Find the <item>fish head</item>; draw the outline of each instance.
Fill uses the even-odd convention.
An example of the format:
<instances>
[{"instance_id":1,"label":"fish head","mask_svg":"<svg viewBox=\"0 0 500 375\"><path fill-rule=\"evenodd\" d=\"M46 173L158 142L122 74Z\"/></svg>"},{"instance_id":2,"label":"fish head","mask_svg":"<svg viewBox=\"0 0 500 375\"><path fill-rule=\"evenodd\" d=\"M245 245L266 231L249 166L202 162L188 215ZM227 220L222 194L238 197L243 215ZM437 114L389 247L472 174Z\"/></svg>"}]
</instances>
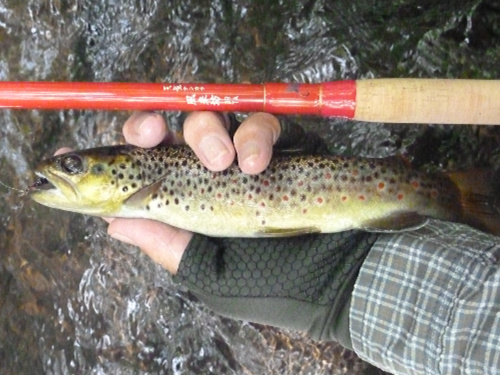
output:
<instances>
[{"instance_id":1,"label":"fish head","mask_svg":"<svg viewBox=\"0 0 500 375\"><path fill-rule=\"evenodd\" d=\"M104 147L80 151L74 151L52 157L41 162L35 169L35 173L39 178L29 189L29 193L32 199L41 204L51 207L90 215L111 216L119 212L123 202L142 187L142 179L140 169L129 154L130 146Z\"/></svg>"}]
</instances>

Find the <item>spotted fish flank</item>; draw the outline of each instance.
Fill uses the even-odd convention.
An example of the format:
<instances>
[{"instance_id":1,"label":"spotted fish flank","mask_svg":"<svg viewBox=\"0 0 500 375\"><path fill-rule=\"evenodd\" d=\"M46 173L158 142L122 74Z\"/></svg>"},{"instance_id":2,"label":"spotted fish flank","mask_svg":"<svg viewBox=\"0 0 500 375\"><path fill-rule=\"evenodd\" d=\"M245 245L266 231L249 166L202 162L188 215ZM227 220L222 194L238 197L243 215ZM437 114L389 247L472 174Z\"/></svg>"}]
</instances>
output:
<instances>
[{"instance_id":1,"label":"spotted fish flank","mask_svg":"<svg viewBox=\"0 0 500 375\"><path fill-rule=\"evenodd\" d=\"M454 221L468 221L463 202L464 194L456 183L444 174L430 175L414 170L395 158L379 159L351 158L336 156L302 156L276 155L266 170L258 175L243 174L236 164L221 172L212 172L205 168L191 150L184 146L163 146L150 149L143 149L130 146L117 146L92 149L55 156L41 163L35 171L41 178L33 186L30 193L34 200L51 207L93 215L146 218L157 220L185 229L214 236L238 236L243 237L292 235L315 232L336 232L355 228L376 231L388 231L419 228L430 217Z\"/></svg>"}]
</instances>

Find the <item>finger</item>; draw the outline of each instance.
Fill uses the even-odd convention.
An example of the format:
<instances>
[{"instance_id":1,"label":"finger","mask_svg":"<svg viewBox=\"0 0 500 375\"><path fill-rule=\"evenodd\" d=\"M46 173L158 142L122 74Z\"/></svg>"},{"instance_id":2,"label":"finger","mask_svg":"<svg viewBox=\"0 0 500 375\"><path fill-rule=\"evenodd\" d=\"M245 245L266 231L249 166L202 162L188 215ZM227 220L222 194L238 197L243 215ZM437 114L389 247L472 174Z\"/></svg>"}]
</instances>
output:
<instances>
[{"instance_id":1,"label":"finger","mask_svg":"<svg viewBox=\"0 0 500 375\"><path fill-rule=\"evenodd\" d=\"M279 136L281 129L279 120L273 115L266 113L255 113L242 123L236 132L234 138L234 143L238 156L238 162L240 167L243 172L251 174L256 174L261 172L266 168L270 161L272 156L272 148Z\"/></svg>"},{"instance_id":2,"label":"finger","mask_svg":"<svg viewBox=\"0 0 500 375\"><path fill-rule=\"evenodd\" d=\"M192 112L186 119L184 123L184 138L186 142L194 151L204 165L209 169L215 171L219 171L225 169L233 162L235 155L235 151L231 140L228 134L227 129L228 124L225 120L225 117L218 113L212 112Z\"/></svg>"},{"instance_id":3,"label":"finger","mask_svg":"<svg viewBox=\"0 0 500 375\"><path fill-rule=\"evenodd\" d=\"M162 116L153 112L136 112L126 121L123 127L123 133L126 141L134 145L147 148L156 146L165 139L168 133L168 128L166 123Z\"/></svg>"},{"instance_id":4,"label":"finger","mask_svg":"<svg viewBox=\"0 0 500 375\"><path fill-rule=\"evenodd\" d=\"M66 153L71 152L73 149L66 147L64 147L59 149L54 153L54 157L55 156Z\"/></svg>"},{"instance_id":5,"label":"finger","mask_svg":"<svg viewBox=\"0 0 500 375\"><path fill-rule=\"evenodd\" d=\"M112 237L123 242L140 247L148 256L172 274L176 273L183 254L192 236L191 232L176 228L170 226L156 221L143 219L125 219L117 218L112 221L108 228L108 234Z\"/></svg>"}]
</instances>

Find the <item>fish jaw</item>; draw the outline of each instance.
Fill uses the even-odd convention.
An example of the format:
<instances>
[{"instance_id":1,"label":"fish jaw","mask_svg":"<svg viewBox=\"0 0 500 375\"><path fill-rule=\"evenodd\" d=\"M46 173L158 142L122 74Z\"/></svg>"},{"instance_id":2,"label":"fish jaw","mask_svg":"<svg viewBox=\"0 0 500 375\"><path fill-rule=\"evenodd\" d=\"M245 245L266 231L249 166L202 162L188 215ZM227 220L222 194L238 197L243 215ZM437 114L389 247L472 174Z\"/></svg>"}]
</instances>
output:
<instances>
[{"instance_id":1,"label":"fish jaw","mask_svg":"<svg viewBox=\"0 0 500 375\"><path fill-rule=\"evenodd\" d=\"M95 216L111 216L118 211L118 205L112 200L107 200L96 203L95 201L89 202L80 192L76 183L62 173L52 170L42 165L34 172L39 178L28 191L30 198L40 204L53 208Z\"/></svg>"}]
</instances>

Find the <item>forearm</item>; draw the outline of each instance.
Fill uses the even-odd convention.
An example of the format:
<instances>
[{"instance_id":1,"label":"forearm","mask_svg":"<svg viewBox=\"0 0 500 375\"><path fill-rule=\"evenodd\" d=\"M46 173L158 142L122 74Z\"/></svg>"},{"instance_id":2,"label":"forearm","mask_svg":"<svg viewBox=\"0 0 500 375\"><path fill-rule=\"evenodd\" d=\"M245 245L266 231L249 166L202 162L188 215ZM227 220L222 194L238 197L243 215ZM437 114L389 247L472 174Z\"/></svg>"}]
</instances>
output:
<instances>
[{"instance_id":1,"label":"forearm","mask_svg":"<svg viewBox=\"0 0 500 375\"><path fill-rule=\"evenodd\" d=\"M416 231L381 236L373 246L360 271L354 290L350 313L350 326L353 348L360 357L394 374L456 374L460 373L481 374L497 374L500 364L500 239L474 230L466 226L432 220L426 227Z\"/></svg>"}]
</instances>

